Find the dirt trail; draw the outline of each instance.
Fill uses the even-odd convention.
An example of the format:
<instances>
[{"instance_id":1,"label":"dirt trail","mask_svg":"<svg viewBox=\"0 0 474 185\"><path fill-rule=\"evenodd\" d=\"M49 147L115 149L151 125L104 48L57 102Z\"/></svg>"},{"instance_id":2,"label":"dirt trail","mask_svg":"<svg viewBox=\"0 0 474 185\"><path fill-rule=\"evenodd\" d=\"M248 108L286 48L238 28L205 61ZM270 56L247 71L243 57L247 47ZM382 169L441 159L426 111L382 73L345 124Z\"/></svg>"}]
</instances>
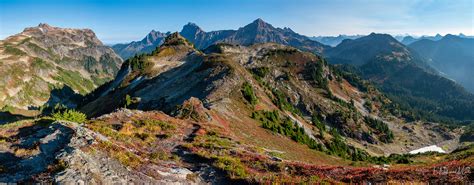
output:
<instances>
[{"instance_id":1,"label":"dirt trail","mask_svg":"<svg viewBox=\"0 0 474 185\"><path fill-rule=\"evenodd\" d=\"M225 176L225 172L218 170L209 165L210 161L195 154L191 153L181 146L178 146L173 153L179 156L185 164L186 168L190 169L194 173L198 175L200 179L202 179L203 183L212 184L228 184L228 180ZM184 141L188 143L192 143L197 135L197 133L201 128L201 126L197 124L193 124L193 127L186 132L187 133L183 138Z\"/></svg>"}]
</instances>

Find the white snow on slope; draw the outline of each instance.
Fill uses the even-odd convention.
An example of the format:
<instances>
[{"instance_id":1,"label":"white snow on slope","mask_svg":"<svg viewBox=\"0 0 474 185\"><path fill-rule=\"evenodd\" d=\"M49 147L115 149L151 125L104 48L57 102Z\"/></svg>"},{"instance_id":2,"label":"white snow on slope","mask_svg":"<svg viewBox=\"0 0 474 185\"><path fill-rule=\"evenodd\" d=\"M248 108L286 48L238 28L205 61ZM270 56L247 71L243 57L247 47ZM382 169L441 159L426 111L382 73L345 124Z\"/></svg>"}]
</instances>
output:
<instances>
[{"instance_id":1,"label":"white snow on slope","mask_svg":"<svg viewBox=\"0 0 474 185\"><path fill-rule=\"evenodd\" d=\"M446 153L442 148L437 146L438 145L433 145L425 147L410 151L409 153L411 154L415 154L429 152L433 152Z\"/></svg>"}]
</instances>

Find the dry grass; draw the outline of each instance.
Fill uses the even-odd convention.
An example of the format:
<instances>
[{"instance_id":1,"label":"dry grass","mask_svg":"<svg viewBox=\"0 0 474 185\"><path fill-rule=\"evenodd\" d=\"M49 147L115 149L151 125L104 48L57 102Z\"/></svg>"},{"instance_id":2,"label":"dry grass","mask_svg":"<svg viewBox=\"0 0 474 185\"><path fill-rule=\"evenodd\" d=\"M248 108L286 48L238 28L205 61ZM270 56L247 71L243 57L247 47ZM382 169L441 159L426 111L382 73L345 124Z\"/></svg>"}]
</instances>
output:
<instances>
[{"instance_id":1,"label":"dry grass","mask_svg":"<svg viewBox=\"0 0 474 185\"><path fill-rule=\"evenodd\" d=\"M40 151L38 146L35 147L31 149L19 148L18 148L14 150L14 152L15 156L24 158L36 155L40 153Z\"/></svg>"}]
</instances>

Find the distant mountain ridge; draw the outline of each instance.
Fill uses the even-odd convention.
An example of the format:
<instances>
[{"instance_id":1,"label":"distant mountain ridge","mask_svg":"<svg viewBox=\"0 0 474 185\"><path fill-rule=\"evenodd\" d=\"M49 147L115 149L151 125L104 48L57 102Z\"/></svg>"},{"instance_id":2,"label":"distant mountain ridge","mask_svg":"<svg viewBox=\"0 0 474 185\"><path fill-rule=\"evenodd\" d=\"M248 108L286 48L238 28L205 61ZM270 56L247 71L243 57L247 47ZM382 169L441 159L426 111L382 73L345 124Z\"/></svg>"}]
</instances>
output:
<instances>
[{"instance_id":1,"label":"distant mountain ridge","mask_svg":"<svg viewBox=\"0 0 474 185\"><path fill-rule=\"evenodd\" d=\"M227 43L247 46L258 43L272 42L292 46L302 50L317 53L322 53L324 49L330 47L315 41L314 41L305 36L296 33L289 28L275 28L270 24L265 22L261 19L258 19L249 24L236 30L224 30L207 32L201 29L200 27L193 23L189 23L184 26L180 33L184 37L193 43L197 49L204 49L213 44L220 43ZM128 44L119 44L113 46L114 50L123 58L126 59L135 54L140 53L150 52L149 48L154 48L160 45L163 39L166 35L160 35L150 42L145 43L136 41Z\"/></svg>"},{"instance_id":2,"label":"distant mountain ridge","mask_svg":"<svg viewBox=\"0 0 474 185\"><path fill-rule=\"evenodd\" d=\"M320 43L334 47L341 43L343 40L347 39L351 39L351 40L359 38L364 36L366 35L339 35L337 36L318 36L308 37L311 39L320 42Z\"/></svg>"},{"instance_id":3,"label":"distant mountain ridge","mask_svg":"<svg viewBox=\"0 0 474 185\"><path fill-rule=\"evenodd\" d=\"M461 37L448 34L441 39L436 41L425 39L419 40L409 45L408 46L416 51L429 60L429 64L444 74L449 78L453 79L465 87L472 92L474 92L474 74L472 70L474 67L474 38Z\"/></svg>"},{"instance_id":4,"label":"distant mountain ridge","mask_svg":"<svg viewBox=\"0 0 474 185\"><path fill-rule=\"evenodd\" d=\"M167 33L162 33L158 31L152 30L147 36L140 41L134 41L130 43L126 44L116 44L112 46L112 49L124 59L126 59L136 54L144 53L148 53L152 51L156 48L157 45L161 45L164 41L164 38L170 34L169 32Z\"/></svg>"},{"instance_id":5,"label":"distant mountain ridge","mask_svg":"<svg viewBox=\"0 0 474 185\"><path fill-rule=\"evenodd\" d=\"M440 35L441 34L437 34L434 36L420 36L422 37L409 36L403 37L400 42L406 45L409 45L417 41L425 39L428 40L436 41L440 40L446 36L450 35L453 36L452 34L448 34L444 36ZM457 35L457 36L461 38L474 38L474 36L468 36L461 33Z\"/></svg>"},{"instance_id":6,"label":"distant mountain ridge","mask_svg":"<svg viewBox=\"0 0 474 185\"><path fill-rule=\"evenodd\" d=\"M424 63L423 59L419 57L416 53L410 51L410 49L399 42L391 36L387 34L381 34L371 33L370 35L366 36L353 40L345 40L337 46L326 50L325 54L332 59L333 63L348 63L352 65L360 66L365 64L371 60L378 58L382 58L386 60L402 62L413 62L425 68L429 68Z\"/></svg>"}]
</instances>

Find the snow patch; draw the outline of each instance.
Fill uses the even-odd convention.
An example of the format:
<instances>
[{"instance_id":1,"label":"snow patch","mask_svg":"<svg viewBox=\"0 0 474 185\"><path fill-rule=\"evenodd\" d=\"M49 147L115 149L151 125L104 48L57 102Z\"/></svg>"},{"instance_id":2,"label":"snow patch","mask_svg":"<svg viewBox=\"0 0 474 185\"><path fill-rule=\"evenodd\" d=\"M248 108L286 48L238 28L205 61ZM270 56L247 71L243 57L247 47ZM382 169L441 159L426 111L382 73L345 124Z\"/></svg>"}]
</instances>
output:
<instances>
[{"instance_id":1,"label":"snow patch","mask_svg":"<svg viewBox=\"0 0 474 185\"><path fill-rule=\"evenodd\" d=\"M416 154L421 153L431 152L446 153L442 148L437 146L438 145L432 145L430 146L424 147L419 149L413 150L408 153L412 154Z\"/></svg>"}]
</instances>

